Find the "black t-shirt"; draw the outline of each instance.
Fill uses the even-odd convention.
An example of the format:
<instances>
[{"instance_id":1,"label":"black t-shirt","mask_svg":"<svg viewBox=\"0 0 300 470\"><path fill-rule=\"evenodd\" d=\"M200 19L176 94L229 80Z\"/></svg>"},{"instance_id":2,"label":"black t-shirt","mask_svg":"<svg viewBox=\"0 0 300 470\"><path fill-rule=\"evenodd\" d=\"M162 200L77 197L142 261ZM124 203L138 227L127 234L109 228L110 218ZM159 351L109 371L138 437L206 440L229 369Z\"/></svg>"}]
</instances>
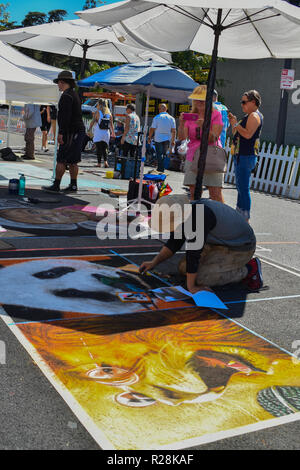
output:
<instances>
[{"instance_id":1,"label":"black t-shirt","mask_svg":"<svg viewBox=\"0 0 300 470\"><path fill-rule=\"evenodd\" d=\"M52 105L51 107L50 105L50 116L51 120L56 120L57 118L57 111L56 106Z\"/></svg>"},{"instance_id":2,"label":"black t-shirt","mask_svg":"<svg viewBox=\"0 0 300 470\"><path fill-rule=\"evenodd\" d=\"M50 125L50 124L47 119L48 117L47 108L49 108L45 105L41 105L40 108L42 124L42 127L46 127Z\"/></svg>"},{"instance_id":3,"label":"black t-shirt","mask_svg":"<svg viewBox=\"0 0 300 470\"><path fill-rule=\"evenodd\" d=\"M72 88L68 88L62 95L59 102L58 107L58 120L59 134L72 134L86 130L82 119L81 102L78 95Z\"/></svg>"},{"instance_id":4,"label":"black t-shirt","mask_svg":"<svg viewBox=\"0 0 300 470\"><path fill-rule=\"evenodd\" d=\"M170 235L170 239L164 245L174 253L175 253L181 249L183 245L187 240L185 234L184 226L183 225L178 229L179 236L172 233ZM203 247L195 250L191 249L187 249L186 251L187 273L193 274L197 272L200 258ZM203 235L204 243L206 242L209 232L215 228L217 222L216 217L213 211L205 205L203 203L204 213L204 231ZM197 204L192 202L192 230L195 234L196 230L196 224ZM195 238L188 241L191 242L195 241Z\"/></svg>"}]
</instances>

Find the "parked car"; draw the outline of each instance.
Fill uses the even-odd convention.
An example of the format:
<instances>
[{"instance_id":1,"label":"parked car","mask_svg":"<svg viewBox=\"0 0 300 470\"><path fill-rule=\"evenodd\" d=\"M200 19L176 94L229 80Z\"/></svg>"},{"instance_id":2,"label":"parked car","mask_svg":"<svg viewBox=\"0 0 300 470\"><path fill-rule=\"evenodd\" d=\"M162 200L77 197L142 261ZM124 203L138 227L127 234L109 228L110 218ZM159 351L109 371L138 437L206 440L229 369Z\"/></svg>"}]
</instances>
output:
<instances>
[{"instance_id":1,"label":"parked car","mask_svg":"<svg viewBox=\"0 0 300 470\"><path fill-rule=\"evenodd\" d=\"M98 100L99 99L89 99L83 103L81 107L83 115L84 114L91 114L95 112L96 111L96 107Z\"/></svg>"},{"instance_id":2,"label":"parked car","mask_svg":"<svg viewBox=\"0 0 300 470\"><path fill-rule=\"evenodd\" d=\"M83 103L81 107L83 115L84 114L92 114L97 110L96 106L99 98L89 98L88 100ZM108 99L109 109L110 107L110 109L112 113L112 103L110 99Z\"/></svg>"}]
</instances>

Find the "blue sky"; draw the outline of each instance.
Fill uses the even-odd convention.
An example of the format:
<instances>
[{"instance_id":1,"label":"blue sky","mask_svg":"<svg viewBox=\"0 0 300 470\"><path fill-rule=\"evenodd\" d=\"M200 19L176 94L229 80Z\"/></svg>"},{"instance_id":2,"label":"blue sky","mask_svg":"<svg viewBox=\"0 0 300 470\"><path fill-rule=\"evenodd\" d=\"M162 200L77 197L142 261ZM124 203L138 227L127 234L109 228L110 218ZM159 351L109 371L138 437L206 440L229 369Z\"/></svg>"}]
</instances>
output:
<instances>
[{"instance_id":1,"label":"blue sky","mask_svg":"<svg viewBox=\"0 0 300 470\"><path fill-rule=\"evenodd\" d=\"M10 21L16 21L19 25L29 11L36 11L46 13L51 10L59 9L63 9L67 11L69 15L64 19L72 19L79 18L73 13L76 11L82 10L86 0L18 0L3 0L3 3L9 3L7 10L10 14ZM106 0L105 3L112 3L116 0Z\"/></svg>"}]
</instances>

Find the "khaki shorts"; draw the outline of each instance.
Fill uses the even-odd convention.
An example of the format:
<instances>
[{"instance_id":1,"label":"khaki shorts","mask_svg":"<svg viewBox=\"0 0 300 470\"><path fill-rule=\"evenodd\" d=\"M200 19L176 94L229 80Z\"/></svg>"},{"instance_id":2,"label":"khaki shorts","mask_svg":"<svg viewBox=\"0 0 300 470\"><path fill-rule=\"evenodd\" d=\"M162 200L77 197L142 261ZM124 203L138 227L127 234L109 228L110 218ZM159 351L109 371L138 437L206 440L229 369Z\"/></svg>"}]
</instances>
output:
<instances>
[{"instance_id":1,"label":"khaki shorts","mask_svg":"<svg viewBox=\"0 0 300 470\"><path fill-rule=\"evenodd\" d=\"M221 187L222 189L223 184L224 174L222 173L214 173L210 174L204 174L202 183L204 186L211 187ZM196 173L191 170L192 161L187 161L186 159L184 170L185 174L183 184L188 186L197 184L196 183Z\"/></svg>"},{"instance_id":2,"label":"khaki shorts","mask_svg":"<svg viewBox=\"0 0 300 470\"><path fill-rule=\"evenodd\" d=\"M196 183L196 174L192 171L191 170L192 161L185 160L184 173L185 173L184 178L183 184L188 186L191 185L195 185Z\"/></svg>"},{"instance_id":3,"label":"khaki shorts","mask_svg":"<svg viewBox=\"0 0 300 470\"><path fill-rule=\"evenodd\" d=\"M255 247L247 251L235 251L227 247L217 245L205 244L201 256L198 269L197 280L197 284L209 286L220 286L232 283L237 283L243 280L247 276L248 272L246 265L252 258L255 251ZM180 274L186 274L186 258L184 257L180 262L178 266Z\"/></svg>"}]
</instances>

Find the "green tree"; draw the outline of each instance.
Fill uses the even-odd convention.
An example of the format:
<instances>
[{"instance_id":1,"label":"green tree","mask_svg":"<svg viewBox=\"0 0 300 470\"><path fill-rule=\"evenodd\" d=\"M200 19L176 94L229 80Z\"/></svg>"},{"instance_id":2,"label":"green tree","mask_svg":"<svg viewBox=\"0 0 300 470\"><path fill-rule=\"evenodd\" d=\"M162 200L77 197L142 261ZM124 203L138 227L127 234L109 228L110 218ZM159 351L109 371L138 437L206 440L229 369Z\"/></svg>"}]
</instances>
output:
<instances>
[{"instance_id":1,"label":"green tree","mask_svg":"<svg viewBox=\"0 0 300 470\"><path fill-rule=\"evenodd\" d=\"M66 10L56 9L57 10L52 10L48 12L48 23L53 22L59 21L63 21L65 16L67 15L67 11Z\"/></svg>"},{"instance_id":2,"label":"green tree","mask_svg":"<svg viewBox=\"0 0 300 470\"><path fill-rule=\"evenodd\" d=\"M83 5L83 10L94 8L98 5L97 4L96 0L86 0L84 6Z\"/></svg>"},{"instance_id":3,"label":"green tree","mask_svg":"<svg viewBox=\"0 0 300 470\"><path fill-rule=\"evenodd\" d=\"M184 51L172 53L172 58L173 64L183 70L191 76L195 81L203 83L207 82L208 73L210 65L211 60L210 56L202 54L189 50L188 51Z\"/></svg>"},{"instance_id":4,"label":"green tree","mask_svg":"<svg viewBox=\"0 0 300 470\"><path fill-rule=\"evenodd\" d=\"M10 15L7 9L9 6L9 4L0 3L0 30L12 29L14 27L15 23L16 22L11 22L9 21Z\"/></svg>"},{"instance_id":5,"label":"green tree","mask_svg":"<svg viewBox=\"0 0 300 470\"><path fill-rule=\"evenodd\" d=\"M189 75L198 83L202 84L206 84L210 67L211 60L211 56L191 51L184 51L172 53L173 64L185 71ZM230 82L220 78L216 80L216 87L225 86L226 82ZM223 61L226 59L219 58L218 61Z\"/></svg>"},{"instance_id":6,"label":"green tree","mask_svg":"<svg viewBox=\"0 0 300 470\"><path fill-rule=\"evenodd\" d=\"M101 66L98 62L94 61L89 61L88 68L85 73L85 77L87 77L89 76L108 69L112 66L107 63L101 63Z\"/></svg>"},{"instance_id":7,"label":"green tree","mask_svg":"<svg viewBox=\"0 0 300 470\"><path fill-rule=\"evenodd\" d=\"M25 27L39 25L47 22L47 16L45 13L39 12L33 12L29 11L22 22L22 26Z\"/></svg>"}]
</instances>

